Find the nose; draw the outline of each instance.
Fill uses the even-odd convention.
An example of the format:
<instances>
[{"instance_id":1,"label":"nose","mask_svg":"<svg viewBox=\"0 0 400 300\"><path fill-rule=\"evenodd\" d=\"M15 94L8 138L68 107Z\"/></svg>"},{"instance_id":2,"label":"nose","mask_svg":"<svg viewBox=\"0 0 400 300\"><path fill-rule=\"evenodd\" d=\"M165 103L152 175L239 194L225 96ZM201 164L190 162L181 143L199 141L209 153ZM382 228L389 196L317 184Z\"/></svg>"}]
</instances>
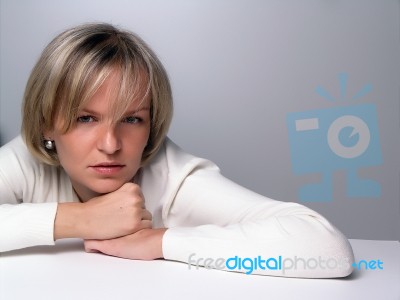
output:
<instances>
[{"instance_id":1,"label":"nose","mask_svg":"<svg viewBox=\"0 0 400 300\"><path fill-rule=\"evenodd\" d=\"M100 151L110 155L115 153L121 149L121 141L115 126L108 125L103 128L99 134L97 142L97 146Z\"/></svg>"}]
</instances>

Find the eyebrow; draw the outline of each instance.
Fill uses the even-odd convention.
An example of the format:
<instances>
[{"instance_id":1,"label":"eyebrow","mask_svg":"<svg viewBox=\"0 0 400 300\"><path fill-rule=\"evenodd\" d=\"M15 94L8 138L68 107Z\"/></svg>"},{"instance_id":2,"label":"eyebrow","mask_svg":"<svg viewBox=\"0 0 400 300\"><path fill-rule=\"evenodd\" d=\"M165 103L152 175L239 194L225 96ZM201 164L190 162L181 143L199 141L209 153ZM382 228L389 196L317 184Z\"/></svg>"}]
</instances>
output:
<instances>
[{"instance_id":1,"label":"eyebrow","mask_svg":"<svg viewBox=\"0 0 400 300\"><path fill-rule=\"evenodd\" d=\"M130 111L131 110L126 111L125 115L126 114L132 114L142 111L146 110L150 110L150 108L146 106L147 107L141 107L141 108Z\"/></svg>"},{"instance_id":2,"label":"eyebrow","mask_svg":"<svg viewBox=\"0 0 400 300\"><path fill-rule=\"evenodd\" d=\"M150 110L150 108L146 106L147 107L142 107L138 109L133 110L129 110L124 113L124 115L132 114L137 113L141 111L148 110ZM90 109L89 109L86 108L81 110L82 113L87 113L93 115L99 115L99 113Z\"/></svg>"}]
</instances>

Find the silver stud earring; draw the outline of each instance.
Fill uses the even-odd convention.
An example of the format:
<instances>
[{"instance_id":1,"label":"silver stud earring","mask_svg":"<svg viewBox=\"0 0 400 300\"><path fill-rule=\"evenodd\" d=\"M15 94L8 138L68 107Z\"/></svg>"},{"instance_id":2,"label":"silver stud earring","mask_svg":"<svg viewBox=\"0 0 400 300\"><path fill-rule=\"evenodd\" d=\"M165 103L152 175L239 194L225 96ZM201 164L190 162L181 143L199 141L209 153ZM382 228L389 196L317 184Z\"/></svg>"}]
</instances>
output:
<instances>
[{"instance_id":1,"label":"silver stud earring","mask_svg":"<svg viewBox=\"0 0 400 300\"><path fill-rule=\"evenodd\" d=\"M54 146L54 141L49 140L45 140L45 148L49 150L53 150L55 145Z\"/></svg>"}]
</instances>

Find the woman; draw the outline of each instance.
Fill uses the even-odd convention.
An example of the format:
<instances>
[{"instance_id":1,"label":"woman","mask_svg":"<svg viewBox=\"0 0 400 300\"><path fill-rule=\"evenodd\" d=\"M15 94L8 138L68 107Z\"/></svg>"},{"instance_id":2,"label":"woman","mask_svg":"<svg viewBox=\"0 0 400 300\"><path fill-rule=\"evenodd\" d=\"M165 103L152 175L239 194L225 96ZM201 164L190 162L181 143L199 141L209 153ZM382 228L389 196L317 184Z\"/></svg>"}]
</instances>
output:
<instances>
[{"instance_id":1,"label":"woman","mask_svg":"<svg viewBox=\"0 0 400 300\"><path fill-rule=\"evenodd\" d=\"M118 29L108 24L85 24L63 32L46 47L30 76L24 97L22 137L18 137L0 149L0 252L38 245L53 245L55 240L66 238L83 238L87 252L99 252L124 258L148 260L160 258L185 262L192 265L257 274L302 277L344 277L352 272L353 253L347 239L321 215L299 204L275 201L252 192L224 178L212 162L185 153L166 137L172 114L172 97L169 83L165 70L155 55L141 39L129 32ZM212 265L220 259L221 265Z\"/></svg>"}]
</instances>

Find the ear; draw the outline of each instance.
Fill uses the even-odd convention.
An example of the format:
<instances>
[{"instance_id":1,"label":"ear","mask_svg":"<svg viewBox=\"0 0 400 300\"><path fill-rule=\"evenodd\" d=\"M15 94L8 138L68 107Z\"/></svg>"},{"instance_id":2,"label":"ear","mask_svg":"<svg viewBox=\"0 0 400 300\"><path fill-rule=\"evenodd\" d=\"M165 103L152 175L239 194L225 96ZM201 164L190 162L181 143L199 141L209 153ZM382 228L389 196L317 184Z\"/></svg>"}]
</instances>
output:
<instances>
[{"instance_id":1,"label":"ear","mask_svg":"<svg viewBox=\"0 0 400 300\"><path fill-rule=\"evenodd\" d=\"M43 136L45 140L53 140L52 136L54 135L54 131L52 130L44 130L43 132Z\"/></svg>"}]
</instances>

